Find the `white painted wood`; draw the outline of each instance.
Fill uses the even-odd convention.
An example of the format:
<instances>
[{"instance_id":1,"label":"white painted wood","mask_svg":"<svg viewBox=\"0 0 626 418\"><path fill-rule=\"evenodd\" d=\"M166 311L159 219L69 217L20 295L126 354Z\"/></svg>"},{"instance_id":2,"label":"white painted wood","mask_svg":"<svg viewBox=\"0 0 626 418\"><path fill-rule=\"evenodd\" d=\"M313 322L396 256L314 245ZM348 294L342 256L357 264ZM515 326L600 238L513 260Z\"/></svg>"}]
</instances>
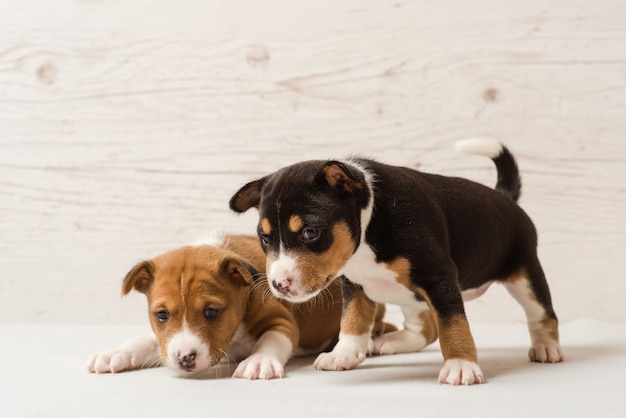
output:
<instances>
[{"instance_id":1,"label":"white painted wood","mask_svg":"<svg viewBox=\"0 0 626 418\"><path fill-rule=\"evenodd\" d=\"M122 278L135 262L196 239L204 230L223 229L254 233L255 214L238 217L228 213L228 198L241 184L281 166L303 159L361 153L384 161L495 184L494 168L486 159L454 153L453 142L466 137L491 136L503 140L518 156L524 182L522 205L534 219L540 232L540 251L561 320L583 317L624 321L626 209L626 3L621 0L435 1L318 0L314 2L280 0L250 1L159 0L0 0L0 323L145 323L145 303L139 294L122 301L118 296ZM505 292L495 289L467 306L472 321L523 321L522 311Z\"/></svg>"}]
</instances>

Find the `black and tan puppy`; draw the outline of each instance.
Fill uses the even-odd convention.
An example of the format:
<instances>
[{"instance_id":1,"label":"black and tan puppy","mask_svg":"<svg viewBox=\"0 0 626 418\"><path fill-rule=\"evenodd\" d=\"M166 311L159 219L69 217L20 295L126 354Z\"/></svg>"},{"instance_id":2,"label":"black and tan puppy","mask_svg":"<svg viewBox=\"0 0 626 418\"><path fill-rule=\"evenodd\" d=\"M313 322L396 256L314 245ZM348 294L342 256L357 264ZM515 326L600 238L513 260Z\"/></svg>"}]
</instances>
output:
<instances>
[{"instance_id":1,"label":"black and tan puppy","mask_svg":"<svg viewBox=\"0 0 626 418\"><path fill-rule=\"evenodd\" d=\"M339 341L332 352L320 354L315 363L315 368L327 370L352 369L364 360L374 319L375 301L400 305L405 318L404 329L375 339L375 351L382 354L416 351L439 338L444 361L438 382L456 385L483 382L484 376L477 362L477 352L465 314L463 302L479 296L494 282L501 282L525 310L532 342L529 354L531 361L558 362L563 360L559 342L557 320L544 274L537 256L537 236L532 221L516 203L521 185L517 165L509 151L498 142L490 140L469 140L458 143L460 150L488 156L495 162L498 173L497 190L463 179L440 176L360 158L343 161L310 161L294 164L244 186L231 198L230 207L239 213L255 206L259 211L258 235L267 256L267 275L274 295L298 303L312 298L339 276L343 276L344 303Z\"/></svg>"}]
</instances>

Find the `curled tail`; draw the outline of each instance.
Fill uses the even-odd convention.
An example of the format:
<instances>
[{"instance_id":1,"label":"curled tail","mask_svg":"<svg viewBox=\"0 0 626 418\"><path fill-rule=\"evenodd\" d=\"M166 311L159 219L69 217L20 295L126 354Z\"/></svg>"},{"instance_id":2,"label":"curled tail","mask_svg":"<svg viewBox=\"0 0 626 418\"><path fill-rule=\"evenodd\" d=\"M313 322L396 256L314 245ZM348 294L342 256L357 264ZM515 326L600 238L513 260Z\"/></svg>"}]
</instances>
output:
<instances>
[{"instance_id":1,"label":"curled tail","mask_svg":"<svg viewBox=\"0 0 626 418\"><path fill-rule=\"evenodd\" d=\"M498 175L497 182L495 189L509 197L516 202L519 198L521 193L521 180L516 162L513 156L508 149L499 142L492 139L484 139L469 139L460 141L456 143L455 148L459 151L470 154L484 155L492 159L496 166Z\"/></svg>"}]
</instances>

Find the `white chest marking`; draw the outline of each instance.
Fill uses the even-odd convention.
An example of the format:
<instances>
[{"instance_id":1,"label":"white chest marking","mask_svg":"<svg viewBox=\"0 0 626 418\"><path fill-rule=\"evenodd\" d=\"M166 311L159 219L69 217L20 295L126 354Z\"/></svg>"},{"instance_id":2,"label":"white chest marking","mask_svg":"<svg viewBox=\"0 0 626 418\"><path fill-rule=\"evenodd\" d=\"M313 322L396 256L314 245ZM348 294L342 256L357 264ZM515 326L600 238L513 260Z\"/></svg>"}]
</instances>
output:
<instances>
[{"instance_id":1,"label":"white chest marking","mask_svg":"<svg viewBox=\"0 0 626 418\"><path fill-rule=\"evenodd\" d=\"M387 268L385 264L376 262L376 257L370 246L364 242L367 228L372 218L375 195L372 185L375 181L375 175L355 161L348 161L348 164L355 166L360 169L365 177L365 182L370 193L370 199L367 206L361 212L361 243L358 249L338 275L345 274L349 280L362 286L367 296L374 301L381 303L390 303L406 307L412 306L418 303L413 292L397 281L397 273Z\"/></svg>"},{"instance_id":2,"label":"white chest marking","mask_svg":"<svg viewBox=\"0 0 626 418\"><path fill-rule=\"evenodd\" d=\"M387 268L385 264L376 262L376 257L369 245L362 243L359 248L346 265L339 273L339 275L344 274L351 282L356 283L362 286L367 296L374 301L382 303L390 303L402 306L409 306L418 302L413 292L403 285L397 282L397 273Z\"/></svg>"}]
</instances>

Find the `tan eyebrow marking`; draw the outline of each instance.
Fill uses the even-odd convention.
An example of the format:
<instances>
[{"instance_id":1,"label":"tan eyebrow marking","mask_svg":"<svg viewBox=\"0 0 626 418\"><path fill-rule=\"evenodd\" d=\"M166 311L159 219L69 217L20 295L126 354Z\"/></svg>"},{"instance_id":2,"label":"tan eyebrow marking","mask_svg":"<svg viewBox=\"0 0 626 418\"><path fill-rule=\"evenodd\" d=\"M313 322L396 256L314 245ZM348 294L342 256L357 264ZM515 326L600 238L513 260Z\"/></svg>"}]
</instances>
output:
<instances>
[{"instance_id":1,"label":"tan eyebrow marking","mask_svg":"<svg viewBox=\"0 0 626 418\"><path fill-rule=\"evenodd\" d=\"M270 222L268 218L263 218L261 222L261 229L263 233L263 234L268 235L270 234L272 229L271 226Z\"/></svg>"},{"instance_id":2,"label":"tan eyebrow marking","mask_svg":"<svg viewBox=\"0 0 626 418\"><path fill-rule=\"evenodd\" d=\"M296 233L300 231L304 225L304 223L301 217L297 215L292 215L289 221L289 227L292 232Z\"/></svg>"}]
</instances>

